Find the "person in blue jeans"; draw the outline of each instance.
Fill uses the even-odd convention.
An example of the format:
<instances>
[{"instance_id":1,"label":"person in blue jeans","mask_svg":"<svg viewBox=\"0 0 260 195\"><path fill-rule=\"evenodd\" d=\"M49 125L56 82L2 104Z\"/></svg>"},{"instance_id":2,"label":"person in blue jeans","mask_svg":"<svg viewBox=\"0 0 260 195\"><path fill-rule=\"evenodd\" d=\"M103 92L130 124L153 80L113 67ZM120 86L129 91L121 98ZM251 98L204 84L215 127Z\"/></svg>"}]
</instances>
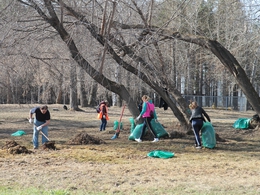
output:
<instances>
[{"instance_id":1,"label":"person in blue jeans","mask_svg":"<svg viewBox=\"0 0 260 195\"><path fill-rule=\"evenodd\" d=\"M34 123L33 132L33 143L34 149L38 149L39 143L38 144L39 131L42 131L48 138L48 126L50 123L50 113L47 105L44 105L44 106L32 108L29 112L29 123ZM42 135L42 144L43 144L48 141L46 137ZM34 121L32 118L33 114L35 114Z\"/></svg>"},{"instance_id":2,"label":"person in blue jeans","mask_svg":"<svg viewBox=\"0 0 260 195\"><path fill-rule=\"evenodd\" d=\"M197 105L197 102L193 101L189 106L191 110L191 114L190 121L192 124L192 126L195 138L195 147L198 149L202 148L201 147L200 131L205 121L204 115L206 117L209 122L211 122L210 118L203 108Z\"/></svg>"},{"instance_id":3,"label":"person in blue jeans","mask_svg":"<svg viewBox=\"0 0 260 195\"><path fill-rule=\"evenodd\" d=\"M100 107L100 111L98 115L98 119L100 119L101 120L100 131L105 131L106 129L107 121L109 120L108 113L108 101L106 100L104 101L102 101Z\"/></svg>"}]
</instances>

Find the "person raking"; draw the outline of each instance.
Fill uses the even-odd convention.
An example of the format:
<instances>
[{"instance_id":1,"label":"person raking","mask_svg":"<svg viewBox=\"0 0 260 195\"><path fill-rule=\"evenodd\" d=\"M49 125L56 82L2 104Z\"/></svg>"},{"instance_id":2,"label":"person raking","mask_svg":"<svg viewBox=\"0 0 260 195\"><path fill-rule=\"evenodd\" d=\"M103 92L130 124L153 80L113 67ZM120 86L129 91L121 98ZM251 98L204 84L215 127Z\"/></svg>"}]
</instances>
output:
<instances>
[{"instance_id":1,"label":"person raking","mask_svg":"<svg viewBox=\"0 0 260 195\"><path fill-rule=\"evenodd\" d=\"M48 126L50 123L50 113L47 105L44 105L44 106L32 108L29 112L29 123L34 124L33 131L33 145L34 149L38 149L39 145L38 141L39 133L40 129L48 138ZM42 135L42 144L43 144L48 141L46 137ZM35 115L34 119L32 119L33 114L35 114Z\"/></svg>"}]
</instances>

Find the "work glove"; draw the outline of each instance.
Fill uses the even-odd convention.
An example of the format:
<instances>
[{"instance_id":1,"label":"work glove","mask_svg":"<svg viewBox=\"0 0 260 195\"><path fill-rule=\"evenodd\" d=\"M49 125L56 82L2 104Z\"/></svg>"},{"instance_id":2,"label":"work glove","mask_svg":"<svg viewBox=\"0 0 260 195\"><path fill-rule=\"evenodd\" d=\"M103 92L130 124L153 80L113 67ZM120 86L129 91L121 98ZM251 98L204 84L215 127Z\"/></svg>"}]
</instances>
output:
<instances>
[{"instance_id":1,"label":"work glove","mask_svg":"<svg viewBox=\"0 0 260 195\"><path fill-rule=\"evenodd\" d=\"M35 128L38 130L39 132L42 128L42 126L39 126Z\"/></svg>"},{"instance_id":2,"label":"work glove","mask_svg":"<svg viewBox=\"0 0 260 195\"><path fill-rule=\"evenodd\" d=\"M103 115L103 119L106 119L106 117L107 116Z\"/></svg>"},{"instance_id":3,"label":"work glove","mask_svg":"<svg viewBox=\"0 0 260 195\"><path fill-rule=\"evenodd\" d=\"M139 120L141 116L139 115L136 119L136 121L140 121Z\"/></svg>"},{"instance_id":4,"label":"work glove","mask_svg":"<svg viewBox=\"0 0 260 195\"><path fill-rule=\"evenodd\" d=\"M29 120L30 125L31 124L32 124L33 121L31 117Z\"/></svg>"}]
</instances>

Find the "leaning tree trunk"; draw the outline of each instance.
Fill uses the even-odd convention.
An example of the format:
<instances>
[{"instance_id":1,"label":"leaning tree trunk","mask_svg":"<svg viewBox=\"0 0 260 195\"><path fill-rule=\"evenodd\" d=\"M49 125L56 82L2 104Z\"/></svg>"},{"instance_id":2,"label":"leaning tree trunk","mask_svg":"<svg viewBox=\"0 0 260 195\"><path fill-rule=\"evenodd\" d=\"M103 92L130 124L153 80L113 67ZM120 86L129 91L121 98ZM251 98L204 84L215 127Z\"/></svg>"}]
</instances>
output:
<instances>
[{"instance_id":1,"label":"leaning tree trunk","mask_svg":"<svg viewBox=\"0 0 260 195\"><path fill-rule=\"evenodd\" d=\"M244 70L240 65L234 56L224 47L217 41L215 40L210 40L204 37L200 37L192 35L188 35L182 36L179 32L175 32L170 35L174 38L199 45L209 50L215 55L234 77L235 78L237 83L246 96L249 102L257 113L260 114L260 98L249 79Z\"/></svg>"},{"instance_id":2,"label":"leaning tree trunk","mask_svg":"<svg viewBox=\"0 0 260 195\"><path fill-rule=\"evenodd\" d=\"M107 50L111 55L112 58L122 67L126 70L136 75L146 83L158 93L166 102L172 110L174 114L181 124L185 129L189 129L190 127L188 120L190 114L188 111L189 109L187 104L181 94L176 88L169 85L167 87L171 89L170 92L173 96L180 106L180 110L170 98L166 96L164 90L158 85L156 81L154 81L141 72L130 64L124 61L114 50L108 43L107 45ZM72 15L78 19L84 24L85 24L88 29L92 35L100 44L104 45L105 41L104 37L97 33L98 28L93 24L87 21L85 17L74 10L70 7L64 4L64 6L67 10ZM140 57L136 55L134 51L130 47L120 44L122 45L118 45L119 48L123 48L124 53L126 54L135 61L145 67L148 67L146 62ZM109 89L106 85L102 84L105 88ZM152 70L153 74L159 73ZM138 112L138 108L134 115L139 113ZM145 32L141 35L143 36L148 32ZM115 44L119 44L117 40L117 42L112 42ZM134 103L134 107L138 107L135 105ZM92 78L97 80L94 77ZM109 41L113 41L112 39ZM72 51L74 50L69 49Z\"/></svg>"},{"instance_id":3,"label":"leaning tree trunk","mask_svg":"<svg viewBox=\"0 0 260 195\"><path fill-rule=\"evenodd\" d=\"M93 79L109 90L116 93L124 100L125 100L128 106L129 110L132 114L134 116L138 116L139 112L130 94L124 86L110 80L102 74L99 72L86 61L81 54L77 48L73 39L68 33L63 26L56 14L53 6L51 1L49 0L45 0L45 5L48 11L49 16L46 16L45 14L37 4L33 3L33 5L32 5L39 15L57 31L61 38L66 44L71 54L72 58L76 61L78 65L84 69ZM71 91L72 94L75 91Z\"/></svg>"}]
</instances>

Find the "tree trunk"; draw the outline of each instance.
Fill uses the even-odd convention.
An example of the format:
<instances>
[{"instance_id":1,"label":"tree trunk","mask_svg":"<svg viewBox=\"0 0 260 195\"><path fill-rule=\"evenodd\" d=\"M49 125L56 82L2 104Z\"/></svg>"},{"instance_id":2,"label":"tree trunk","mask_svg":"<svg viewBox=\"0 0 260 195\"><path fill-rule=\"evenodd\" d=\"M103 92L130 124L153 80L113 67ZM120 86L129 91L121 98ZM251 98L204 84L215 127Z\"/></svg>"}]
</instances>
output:
<instances>
[{"instance_id":1,"label":"tree trunk","mask_svg":"<svg viewBox=\"0 0 260 195\"><path fill-rule=\"evenodd\" d=\"M37 92L37 103L42 103L41 94L41 85L38 85Z\"/></svg>"},{"instance_id":2,"label":"tree trunk","mask_svg":"<svg viewBox=\"0 0 260 195\"><path fill-rule=\"evenodd\" d=\"M244 70L232 54L218 42L214 40L210 40L204 37L200 36L187 35L183 36L178 32L173 32L175 33L171 33L171 37L191 43L193 43L201 46L211 51L221 62L234 77L235 78L237 83L243 92L246 96L249 102L257 113L260 114L260 98L249 79Z\"/></svg>"},{"instance_id":3,"label":"tree trunk","mask_svg":"<svg viewBox=\"0 0 260 195\"><path fill-rule=\"evenodd\" d=\"M12 95L11 84L10 79L11 81L10 74L7 70L6 72L7 80L6 78L7 84L7 99L6 103L9 104L13 103L12 102Z\"/></svg>"},{"instance_id":4,"label":"tree trunk","mask_svg":"<svg viewBox=\"0 0 260 195\"><path fill-rule=\"evenodd\" d=\"M90 106L95 106L100 102L97 102L97 90L98 86L97 82L92 81L91 84L89 93L88 104Z\"/></svg>"},{"instance_id":5,"label":"tree trunk","mask_svg":"<svg viewBox=\"0 0 260 195\"><path fill-rule=\"evenodd\" d=\"M79 93L80 97L80 101L81 107L86 107L87 105L87 100L86 95L85 84L84 79L85 81L85 71L83 71L80 67L79 76L79 89L80 89Z\"/></svg>"},{"instance_id":6,"label":"tree trunk","mask_svg":"<svg viewBox=\"0 0 260 195\"><path fill-rule=\"evenodd\" d=\"M62 100L63 94L62 88L60 88L59 87L57 96L56 100L56 104L62 104Z\"/></svg>"},{"instance_id":7,"label":"tree trunk","mask_svg":"<svg viewBox=\"0 0 260 195\"><path fill-rule=\"evenodd\" d=\"M238 110L238 88L236 83L233 87L233 92L232 96L233 94L233 100L232 98L233 104L233 108L234 110Z\"/></svg>"},{"instance_id":8,"label":"tree trunk","mask_svg":"<svg viewBox=\"0 0 260 195\"><path fill-rule=\"evenodd\" d=\"M56 104L62 104L63 91L62 88L63 78L63 74L61 74L59 75L58 84L58 92L56 100Z\"/></svg>"},{"instance_id":9,"label":"tree trunk","mask_svg":"<svg viewBox=\"0 0 260 195\"><path fill-rule=\"evenodd\" d=\"M73 110L78 110L77 97L77 81L76 66L71 63L70 66L70 109Z\"/></svg>"}]
</instances>

